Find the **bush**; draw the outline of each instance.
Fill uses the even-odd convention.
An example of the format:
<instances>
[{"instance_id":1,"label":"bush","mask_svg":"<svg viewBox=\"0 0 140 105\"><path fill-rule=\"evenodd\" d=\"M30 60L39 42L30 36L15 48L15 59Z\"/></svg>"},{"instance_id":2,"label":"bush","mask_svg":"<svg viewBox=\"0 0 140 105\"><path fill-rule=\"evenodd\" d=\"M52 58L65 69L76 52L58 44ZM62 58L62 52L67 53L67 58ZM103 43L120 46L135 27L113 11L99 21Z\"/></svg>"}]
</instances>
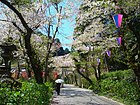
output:
<instances>
[{"instance_id":1,"label":"bush","mask_svg":"<svg viewBox=\"0 0 140 105\"><path fill-rule=\"evenodd\" d=\"M139 105L140 97L139 93L139 89L135 81L135 77L133 72L130 70L127 70L123 71L119 71L103 74L102 77L100 84L101 84L101 88L100 90L102 94L107 95L110 97L113 97L121 100L127 105Z\"/></svg>"},{"instance_id":2,"label":"bush","mask_svg":"<svg viewBox=\"0 0 140 105\"><path fill-rule=\"evenodd\" d=\"M80 87L87 88L91 85L90 84L85 78L81 78L81 80L82 86Z\"/></svg>"},{"instance_id":3,"label":"bush","mask_svg":"<svg viewBox=\"0 0 140 105\"><path fill-rule=\"evenodd\" d=\"M94 93L99 93L100 89L99 81L96 81L98 80L94 77L92 77L93 84L91 85L90 86L88 89L93 90Z\"/></svg>"},{"instance_id":4,"label":"bush","mask_svg":"<svg viewBox=\"0 0 140 105\"><path fill-rule=\"evenodd\" d=\"M9 88L0 88L0 105L49 105L50 101L50 99L52 96L52 91L51 84L47 83L43 84L39 84L32 82L22 82L22 88L20 90L12 89L12 90Z\"/></svg>"}]
</instances>

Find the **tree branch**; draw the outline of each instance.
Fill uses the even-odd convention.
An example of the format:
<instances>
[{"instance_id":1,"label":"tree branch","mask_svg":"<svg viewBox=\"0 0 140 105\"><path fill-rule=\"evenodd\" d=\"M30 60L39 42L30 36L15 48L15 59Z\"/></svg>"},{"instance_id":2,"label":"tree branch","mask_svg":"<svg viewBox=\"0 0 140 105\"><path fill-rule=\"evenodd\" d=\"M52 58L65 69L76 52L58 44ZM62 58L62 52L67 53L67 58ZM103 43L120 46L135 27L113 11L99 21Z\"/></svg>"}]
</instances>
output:
<instances>
[{"instance_id":1,"label":"tree branch","mask_svg":"<svg viewBox=\"0 0 140 105\"><path fill-rule=\"evenodd\" d=\"M22 24L27 30L31 30L24 19L21 13L14 7L13 7L11 3L6 0L1 0L1 2L7 6L17 15L20 20Z\"/></svg>"},{"instance_id":2,"label":"tree branch","mask_svg":"<svg viewBox=\"0 0 140 105\"><path fill-rule=\"evenodd\" d=\"M18 26L17 25L15 22L7 20L0 19L0 21L9 22L13 24L19 31L20 32L24 34L26 33Z\"/></svg>"},{"instance_id":3,"label":"tree branch","mask_svg":"<svg viewBox=\"0 0 140 105\"><path fill-rule=\"evenodd\" d=\"M8 22L12 22L7 20L2 19L0 19L0 21Z\"/></svg>"},{"instance_id":4,"label":"tree branch","mask_svg":"<svg viewBox=\"0 0 140 105\"><path fill-rule=\"evenodd\" d=\"M40 23L36 24L33 28L33 30L35 30L40 27Z\"/></svg>"},{"instance_id":5,"label":"tree branch","mask_svg":"<svg viewBox=\"0 0 140 105\"><path fill-rule=\"evenodd\" d=\"M11 23L18 29L18 31L25 35L26 34L20 27L16 26L18 25L14 22Z\"/></svg>"}]
</instances>

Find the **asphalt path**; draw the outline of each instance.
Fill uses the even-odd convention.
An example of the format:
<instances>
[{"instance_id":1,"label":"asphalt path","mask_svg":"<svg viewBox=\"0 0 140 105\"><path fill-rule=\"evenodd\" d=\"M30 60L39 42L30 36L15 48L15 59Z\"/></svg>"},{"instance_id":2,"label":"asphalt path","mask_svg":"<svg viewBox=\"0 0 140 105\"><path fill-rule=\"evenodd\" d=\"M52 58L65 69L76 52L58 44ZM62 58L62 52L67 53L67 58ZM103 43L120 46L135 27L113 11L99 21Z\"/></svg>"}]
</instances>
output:
<instances>
[{"instance_id":1,"label":"asphalt path","mask_svg":"<svg viewBox=\"0 0 140 105\"><path fill-rule=\"evenodd\" d=\"M76 87L73 85L68 84L64 84L64 87L62 88L61 89L60 95L57 95L55 91L52 99L51 105L125 105L110 99L103 96L99 96L95 94L90 90Z\"/></svg>"}]
</instances>

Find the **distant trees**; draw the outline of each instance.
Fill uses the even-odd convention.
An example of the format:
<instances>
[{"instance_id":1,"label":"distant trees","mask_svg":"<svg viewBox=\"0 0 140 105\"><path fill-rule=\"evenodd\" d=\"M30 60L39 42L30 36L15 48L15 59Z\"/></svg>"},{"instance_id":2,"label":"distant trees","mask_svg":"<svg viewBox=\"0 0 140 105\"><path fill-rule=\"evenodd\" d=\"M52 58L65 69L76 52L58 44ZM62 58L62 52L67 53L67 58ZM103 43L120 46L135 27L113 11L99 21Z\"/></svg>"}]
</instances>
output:
<instances>
[{"instance_id":1,"label":"distant trees","mask_svg":"<svg viewBox=\"0 0 140 105\"><path fill-rule=\"evenodd\" d=\"M62 56L66 54L70 53L69 49L67 48L64 50L59 39L57 38L56 38L53 44L53 45L55 48L54 53L53 51L53 56Z\"/></svg>"}]
</instances>

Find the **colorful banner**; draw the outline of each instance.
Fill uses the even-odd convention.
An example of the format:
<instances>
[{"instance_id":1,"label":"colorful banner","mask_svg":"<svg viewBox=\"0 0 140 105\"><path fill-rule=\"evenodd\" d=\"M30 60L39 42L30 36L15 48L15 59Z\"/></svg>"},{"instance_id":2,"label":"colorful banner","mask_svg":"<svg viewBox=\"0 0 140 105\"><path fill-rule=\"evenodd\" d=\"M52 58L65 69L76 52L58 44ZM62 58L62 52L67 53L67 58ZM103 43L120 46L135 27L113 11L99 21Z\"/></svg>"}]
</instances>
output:
<instances>
[{"instance_id":1,"label":"colorful banner","mask_svg":"<svg viewBox=\"0 0 140 105\"><path fill-rule=\"evenodd\" d=\"M118 45L121 45L122 43L122 37L117 37L119 38L116 38Z\"/></svg>"},{"instance_id":2,"label":"colorful banner","mask_svg":"<svg viewBox=\"0 0 140 105\"><path fill-rule=\"evenodd\" d=\"M111 51L107 50L109 51L106 51L107 54L110 58L111 54Z\"/></svg>"},{"instance_id":3,"label":"colorful banner","mask_svg":"<svg viewBox=\"0 0 140 105\"><path fill-rule=\"evenodd\" d=\"M118 15L114 15L113 18L115 24L117 28L121 27L122 20L123 16L122 14L116 14Z\"/></svg>"},{"instance_id":4,"label":"colorful banner","mask_svg":"<svg viewBox=\"0 0 140 105\"><path fill-rule=\"evenodd\" d=\"M100 59L98 57L97 59L98 65L100 63Z\"/></svg>"},{"instance_id":5,"label":"colorful banner","mask_svg":"<svg viewBox=\"0 0 140 105\"><path fill-rule=\"evenodd\" d=\"M80 72L85 72L85 69L80 69Z\"/></svg>"}]
</instances>

